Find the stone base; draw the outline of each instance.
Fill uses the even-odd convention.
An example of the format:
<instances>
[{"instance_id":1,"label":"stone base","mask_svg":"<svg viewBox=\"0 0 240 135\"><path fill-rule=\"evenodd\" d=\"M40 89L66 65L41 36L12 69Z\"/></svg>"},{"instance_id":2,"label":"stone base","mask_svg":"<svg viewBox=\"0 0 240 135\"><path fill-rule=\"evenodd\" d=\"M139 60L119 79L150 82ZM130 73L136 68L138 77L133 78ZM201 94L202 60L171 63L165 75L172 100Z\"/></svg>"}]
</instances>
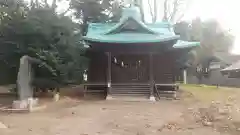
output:
<instances>
[{"instance_id":1,"label":"stone base","mask_svg":"<svg viewBox=\"0 0 240 135\"><path fill-rule=\"evenodd\" d=\"M55 93L53 97L53 99L55 102L59 101L60 97L60 94L59 93Z\"/></svg>"},{"instance_id":2,"label":"stone base","mask_svg":"<svg viewBox=\"0 0 240 135\"><path fill-rule=\"evenodd\" d=\"M0 121L0 129L7 129L8 127L2 123Z\"/></svg>"},{"instance_id":3,"label":"stone base","mask_svg":"<svg viewBox=\"0 0 240 135\"><path fill-rule=\"evenodd\" d=\"M177 99L177 93L176 92L173 94L173 98L176 99Z\"/></svg>"},{"instance_id":4,"label":"stone base","mask_svg":"<svg viewBox=\"0 0 240 135\"><path fill-rule=\"evenodd\" d=\"M19 100L13 101L12 108L15 109L29 109L30 110L34 107L38 105L38 99L29 98L25 100Z\"/></svg>"},{"instance_id":5,"label":"stone base","mask_svg":"<svg viewBox=\"0 0 240 135\"><path fill-rule=\"evenodd\" d=\"M107 95L106 100L113 100L113 97L111 95Z\"/></svg>"},{"instance_id":6,"label":"stone base","mask_svg":"<svg viewBox=\"0 0 240 135\"><path fill-rule=\"evenodd\" d=\"M154 96L150 96L149 100L153 102L157 101L156 100Z\"/></svg>"},{"instance_id":7,"label":"stone base","mask_svg":"<svg viewBox=\"0 0 240 135\"><path fill-rule=\"evenodd\" d=\"M134 102L143 102L141 101L148 102L149 101L148 97L142 96L137 97L133 96L113 96L109 95L111 96L108 95L106 99L107 100L115 101L119 101Z\"/></svg>"}]
</instances>

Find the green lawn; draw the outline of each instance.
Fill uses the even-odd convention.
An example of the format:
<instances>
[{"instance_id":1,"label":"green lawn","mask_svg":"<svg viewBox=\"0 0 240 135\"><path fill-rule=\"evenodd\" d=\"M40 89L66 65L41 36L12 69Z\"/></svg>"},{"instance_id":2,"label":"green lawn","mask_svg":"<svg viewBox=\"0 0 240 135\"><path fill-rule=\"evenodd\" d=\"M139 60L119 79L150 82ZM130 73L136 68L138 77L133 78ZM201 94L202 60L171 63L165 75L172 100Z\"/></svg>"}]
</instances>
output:
<instances>
[{"instance_id":1,"label":"green lawn","mask_svg":"<svg viewBox=\"0 0 240 135\"><path fill-rule=\"evenodd\" d=\"M235 97L239 96L240 98L240 88L239 90L236 88L232 88L222 87L218 88L215 86L207 86L189 85L181 85L180 88L186 92L192 93L193 97L197 99L204 102L219 101L225 101L229 99L231 97Z\"/></svg>"}]
</instances>

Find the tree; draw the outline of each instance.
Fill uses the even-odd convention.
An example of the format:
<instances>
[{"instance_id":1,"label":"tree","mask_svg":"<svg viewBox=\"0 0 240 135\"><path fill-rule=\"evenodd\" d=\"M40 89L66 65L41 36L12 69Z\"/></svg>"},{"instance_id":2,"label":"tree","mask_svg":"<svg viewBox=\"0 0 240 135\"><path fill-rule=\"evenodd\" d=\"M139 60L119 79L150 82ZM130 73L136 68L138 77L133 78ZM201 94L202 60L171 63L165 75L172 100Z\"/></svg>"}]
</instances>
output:
<instances>
[{"instance_id":1,"label":"tree","mask_svg":"<svg viewBox=\"0 0 240 135\"><path fill-rule=\"evenodd\" d=\"M81 33L80 26L72 21L69 17L57 14L55 10L56 8L54 2L51 6L46 3L39 3L39 1L32 1L30 6L27 6L27 4L18 2L15 0L11 0L7 1L3 0L0 3L2 8L0 12L1 18L0 31L1 35L0 40L1 47L0 56L0 61L17 72L19 65L19 60L21 56L26 55L39 59L45 62L53 68L49 71L48 69L38 68L37 71L42 73L45 77L48 75L59 73L58 79L60 76L64 80L70 80L74 79L81 80L81 75L86 67L85 64L86 59L80 55L84 50L83 44L81 41ZM74 74L78 74L77 78L75 78Z\"/></svg>"},{"instance_id":2,"label":"tree","mask_svg":"<svg viewBox=\"0 0 240 135\"><path fill-rule=\"evenodd\" d=\"M148 9L149 9L152 20L152 23L155 23L160 14L159 12L162 11L163 13L163 15L162 20L167 21L173 23L179 22L182 18L184 15L186 10L190 4L190 0L164 0L162 4L161 1L153 0L148 0ZM163 5L160 5L161 4ZM164 10L161 10L162 9Z\"/></svg>"},{"instance_id":3,"label":"tree","mask_svg":"<svg viewBox=\"0 0 240 135\"><path fill-rule=\"evenodd\" d=\"M82 31L84 36L85 35L87 31L87 27L89 22L107 22L118 21L121 15L121 3L117 2L119 1L111 0L71 0L70 7L75 11L74 14L76 18L80 20L82 27Z\"/></svg>"},{"instance_id":4,"label":"tree","mask_svg":"<svg viewBox=\"0 0 240 135\"><path fill-rule=\"evenodd\" d=\"M164 11L163 20L164 20L175 23L181 21L181 20L184 15L186 10L190 4L190 0L165 0L164 3Z\"/></svg>"},{"instance_id":5,"label":"tree","mask_svg":"<svg viewBox=\"0 0 240 135\"><path fill-rule=\"evenodd\" d=\"M121 15L121 3L114 0L71 0L69 8L61 13L57 12L57 0L52 0L52 3L46 0L31 0L29 4L22 1L12 0L0 0L0 42L1 46L0 51L0 62L15 71L14 76L16 81L16 76L19 65L19 60L21 56L28 55L43 61L48 64L52 68L51 70L40 67L35 67L38 75L48 76L49 75L58 74L62 80L82 80L81 75L86 68L87 63L87 59L81 55L84 51L84 44L82 41L82 35L85 35L87 31L87 26L89 22L111 22L118 21ZM73 12L75 17L75 21L70 17L64 15L68 12Z\"/></svg>"},{"instance_id":6,"label":"tree","mask_svg":"<svg viewBox=\"0 0 240 135\"><path fill-rule=\"evenodd\" d=\"M201 44L200 48L195 49L190 52L189 57L191 57L192 61L191 62L192 67L190 67L190 69L195 76L198 77L200 83L203 77L208 77L210 73L209 66L211 59L215 53L216 52L224 52L228 53L230 48L232 48L233 43L234 39L233 35L221 28L218 22L214 20L205 21L205 22L201 21L201 19L197 18L190 23L186 22L181 22L176 24L175 27L175 32L180 35L182 40L193 41L199 41ZM202 70L198 70L196 69L201 69Z\"/></svg>"}]
</instances>

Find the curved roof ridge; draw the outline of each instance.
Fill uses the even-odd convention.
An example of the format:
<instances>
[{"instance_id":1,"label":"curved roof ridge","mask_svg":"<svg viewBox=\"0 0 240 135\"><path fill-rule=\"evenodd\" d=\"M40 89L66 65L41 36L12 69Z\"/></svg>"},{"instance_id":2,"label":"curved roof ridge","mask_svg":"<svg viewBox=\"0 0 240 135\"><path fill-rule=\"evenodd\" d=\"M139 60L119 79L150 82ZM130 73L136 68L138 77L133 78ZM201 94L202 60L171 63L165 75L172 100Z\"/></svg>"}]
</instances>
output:
<instances>
[{"instance_id":1,"label":"curved roof ridge","mask_svg":"<svg viewBox=\"0 0 240 135\"><path fill-rule=\"evenodd\" d=\"M119 23L118 23L106 32L102 34L106 35L110 34L117 29L123 26L125 23L131 19L133 19L135 21L143 28L148 32L152 34L161 34L163 33L159 33L150 29L149 27L148 29L148 26L134 17L135 16L129 16L121 18Z\"/></svg>"}]
</instances>

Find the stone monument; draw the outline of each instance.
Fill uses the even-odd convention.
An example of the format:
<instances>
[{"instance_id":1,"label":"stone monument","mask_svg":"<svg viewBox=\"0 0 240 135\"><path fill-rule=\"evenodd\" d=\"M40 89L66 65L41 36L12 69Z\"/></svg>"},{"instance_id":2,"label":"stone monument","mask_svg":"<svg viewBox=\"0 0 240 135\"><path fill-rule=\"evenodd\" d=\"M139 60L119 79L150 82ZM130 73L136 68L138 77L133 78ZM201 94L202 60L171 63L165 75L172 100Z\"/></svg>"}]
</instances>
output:
<instances>
[{"instance_id":1,"label":"stone monument","mask_svg":"<svg viewBox=\"0 0 240 135\"><path fill-rule=\"evenodd\" d=\"M15 109L27 109L31 110L32 108L38 104L38 99L34 99L33 96L33 89L30 82L32 81L33 77L32 67L32 63L42 64L43 65L47 68L51 68L50 67L40 60L35 58L30 57L25 55L21 57L20 62L19 70L17 78L17 85L19 100L14 101L12 107Z\"/></svg>"},{"instance_id":2,"label":"stone monument","mask_svg":"<svg viewBox=\"0 0 240 135\"><path fill-rule=\"evenodd\" d=\"M31 65L29 61L29 57L27 56L23 56L20 60L19 73L18 71L17 84L19 100L24 100L30 98L32 98L33 94L33 91L31 87L30 82L32 78L32 72Z\"/></svg>"}]
</instances>

